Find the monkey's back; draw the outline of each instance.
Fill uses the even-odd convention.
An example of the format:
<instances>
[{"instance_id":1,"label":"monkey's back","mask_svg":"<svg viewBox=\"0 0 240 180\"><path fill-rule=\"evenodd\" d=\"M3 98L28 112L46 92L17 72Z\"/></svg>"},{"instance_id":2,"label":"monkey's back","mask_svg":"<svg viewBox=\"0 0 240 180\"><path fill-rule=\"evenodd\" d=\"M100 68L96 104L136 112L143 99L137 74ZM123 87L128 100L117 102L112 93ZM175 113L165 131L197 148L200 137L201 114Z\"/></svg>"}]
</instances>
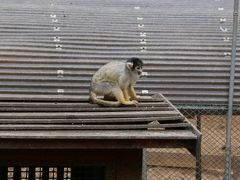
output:
<instances>
[{"instance_id":1,"label":"monkey's back","mask_svg":"<svg viewBox=\"0 0 240 180\"><path fill-rule=\"evenodd\" d=\"M108 63L103 66L93 75L92 82L93 83L109 82L114 83L118 82L118 80L121 74L123 74L126 69L126 66L124 62L111 62L109 63Z\"/></svg>"}]
</instances>

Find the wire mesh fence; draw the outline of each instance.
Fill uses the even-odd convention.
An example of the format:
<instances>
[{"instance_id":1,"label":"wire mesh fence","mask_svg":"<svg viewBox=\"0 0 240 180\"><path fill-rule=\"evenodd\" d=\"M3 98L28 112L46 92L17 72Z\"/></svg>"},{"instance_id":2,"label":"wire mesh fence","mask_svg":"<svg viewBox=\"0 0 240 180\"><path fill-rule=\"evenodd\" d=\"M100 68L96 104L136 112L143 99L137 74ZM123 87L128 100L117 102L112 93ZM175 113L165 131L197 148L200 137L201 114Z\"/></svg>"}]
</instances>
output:
<instances>
[{"instance_id":1,"label":"wire mesh fence","mask_svg":"<svg viewBox=\"0 0 240 180\"><path fill-rule=\"evenodd\" d=\"M239 136L240 138L240 116L239 114L235 112L233 117L232 130L233 128L232 141L232 166L233 178L236 179L240 179L240 141Z\"/></svg>"},{"instance_id":2,"label":"wire mesh fence","mask_svg":"<svg viewBox=\"0 0 240 180\"><path fill-rule=\"evenodd\" d=\"M224 175L225 159L225 152L226 148L225 144L226 138L226 116L227 108L219 106L215 106L199 107L190 108L186 106L182 106L178 109L197 127L201 130L202 134L201 155L202 179L211 180L216 180L223 179ZM147 180L156 180L163 179L170 180L177 179L181 180L190 179L195 179L195 170L196 166L195 163L195 159L190 152L185 149L147 149L147 165L148 169L147 174ZM234 112L232 124L232 143L231 147L232 153L232 161L231 165L232 169L231 173L233 180L237 180L240 179L240 130L240 117L239 112Z\"/></svg>"}]
</instances>

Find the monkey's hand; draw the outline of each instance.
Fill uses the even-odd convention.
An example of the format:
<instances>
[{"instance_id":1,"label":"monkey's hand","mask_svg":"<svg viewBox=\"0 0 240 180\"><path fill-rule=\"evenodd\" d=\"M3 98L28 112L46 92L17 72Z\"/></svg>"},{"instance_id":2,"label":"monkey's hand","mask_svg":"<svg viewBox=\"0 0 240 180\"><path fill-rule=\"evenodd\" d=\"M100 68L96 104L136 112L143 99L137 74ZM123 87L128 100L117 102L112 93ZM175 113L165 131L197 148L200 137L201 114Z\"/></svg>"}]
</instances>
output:
<instances>
[{"instance_id":1,"label":"monkey's hand","mask_svg":"<svg viewBox=\"0 0 240 180\"><path fill-rule=\"evenodd\" d=\"M131 101L127 101L121 104L124 104L122 105L133 106L137 106L138 102L139 101L133 100Z\"/></svg>"},{"instance_id":2,"label":"monkey's hand","mask_svg":"<svg viewBox=\"0 0 240 180\"><path fill-rule=\"evenodd\" d=\"M132 101L136 106L138 103L138 101L136 100L132 100Z\"/></svg>"},{"instance_id":3,"label":"monkey's hand","mask_svg":"<svg viewBox=\"0 0 240 180\"><path fill-rule=\"evenodd\" d=\"M137 101L141 99L141 96L137 95L135 96L130 99L135 100Z\"/></svg>"},{"instance_id":4,"label":"monkey's hand","mask_svg":"<svg viewBox=\"0 0 240 180\"><path fill-rule=\"evenodd\" d=\"M134 100L133 100L129 102L132 102L134 106L137 106L138 105L138 101Z\"/></svg>"}]
</instances>

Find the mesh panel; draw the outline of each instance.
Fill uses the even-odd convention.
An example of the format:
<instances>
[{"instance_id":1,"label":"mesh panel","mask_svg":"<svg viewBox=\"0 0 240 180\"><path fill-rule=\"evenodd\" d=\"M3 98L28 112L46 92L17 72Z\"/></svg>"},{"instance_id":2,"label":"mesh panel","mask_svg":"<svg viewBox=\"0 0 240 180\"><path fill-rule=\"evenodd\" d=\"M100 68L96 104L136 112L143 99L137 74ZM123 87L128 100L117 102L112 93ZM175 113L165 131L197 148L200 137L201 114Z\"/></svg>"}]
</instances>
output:
<instances>
[{"instance_id":1,"label":"mesh panel","mask_svg":"<svg viewBox=\"0 0 240 180\"><path fill-rule=\"evenodd\" d=\"M194 179L195 177L195 158L185 149L168 149L162 148L164 149L148 149L148 179L151 180L159 180L159 177L162 177L164 179L177 179L175 178L184 179Z\"/></svg>"},{"instance_id":2,"label":"mesh panel","mask_svg":"<svg viewBox=\"0 0 240 180\"><path fill-rule=\"evenodd\" d=\"M232 126L232 172L234 179L240 179L240 137L240 116L235 114L237 114L236 112L233 117Z\"/></svg>"},{"instance_id":3,"label":"mesh panel","mask_svg":"<svg viewBox=\"0 0 240 180\"><path fill-rule=\"evenodd\" d=\"M221 107L215 106L213 107L208 107L200 109L199 107L194 108L190 109L185 109L181 107L179 109L191 122L193 124L200 129L201 129L202 135L201 153L202 153L201 159L202 173L202 179L211 180L215 180L223 179L224 175L225 158L225 154L226 146L225 148L226 134L226 117L227 109ZM196 168L195 159L186 149L148 149L147 160L147 165L148 169L147 174L147 180L157 180L160 176L163 179L195 179L196 172L195 169ZM231 173L234 179L240 179L240 130L240 114L235 112L232 123L232 144L231 148L232 152L232 169Z\"/></svg>"}]
</instances>

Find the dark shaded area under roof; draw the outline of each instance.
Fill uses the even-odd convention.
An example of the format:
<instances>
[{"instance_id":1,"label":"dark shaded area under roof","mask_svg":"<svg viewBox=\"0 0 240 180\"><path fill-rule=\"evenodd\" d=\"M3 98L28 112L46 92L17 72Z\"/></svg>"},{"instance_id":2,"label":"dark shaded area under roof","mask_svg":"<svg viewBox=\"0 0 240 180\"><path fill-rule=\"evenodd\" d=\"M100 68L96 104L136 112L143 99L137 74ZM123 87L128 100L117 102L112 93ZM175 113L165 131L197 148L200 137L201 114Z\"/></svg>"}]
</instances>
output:
<instances>
[{"instance_id":1,"label":"dark shaded area under roof","mask_svg":"<svg viewBox=\"0 0 240 180\"><path fill-rule=\"evenodd\" d=\"M0 5L0 100L42 100L46 99L54 101L58 99L73 100L77 101L80 95L87 95L91 76L100 66L112 60L125 60L130 57L135 56L142 58L145 62L146 76L137 83L136 88L139 93L148 94L162 93L176 105L182 104L187 105L227 105L230 64L231 41L232 17L233 6L232 1L225 0L221 1L169 0L164 1L154 0L133 0L129 1L97 0L92 1L76 0L69 1L57 0L52 3L47 0L36 1L24 0L1 0ZM240 105L240 65L238 56L237 60L234 105Z\"/></svg>"}]
</instances>

